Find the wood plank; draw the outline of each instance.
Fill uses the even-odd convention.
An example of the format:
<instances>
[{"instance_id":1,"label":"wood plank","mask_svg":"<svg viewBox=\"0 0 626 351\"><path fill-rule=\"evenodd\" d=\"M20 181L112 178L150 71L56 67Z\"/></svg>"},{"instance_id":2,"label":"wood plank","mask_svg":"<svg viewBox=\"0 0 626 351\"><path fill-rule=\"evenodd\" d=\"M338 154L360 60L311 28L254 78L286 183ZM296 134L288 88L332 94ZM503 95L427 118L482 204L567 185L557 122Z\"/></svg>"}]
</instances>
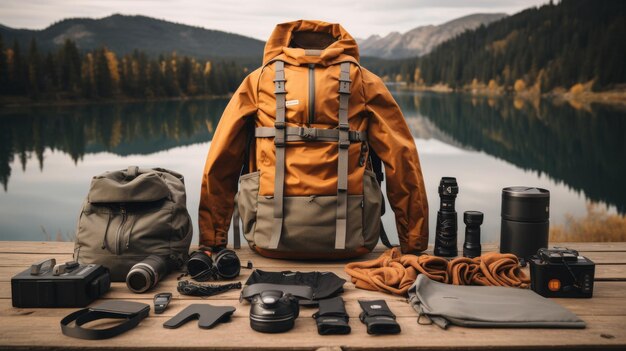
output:
<instances>
[{"instance_id":1,"label":"wood plank","mask_svg":"<svg viewBox=\"0 0 626 351\"><path fill-rule=\"evenodd\" d=\"M63 253L72 253L74 243L71 242L62 242L50 241L46 242L32 241L0 241L0 253L36 253L50 254ZM550 242L549 247L553 246L566 247L577 250L581 252L626 252L626 242ZM497 243L482 243L482 247L484 251L495 251L499 248ZM379 245L374 252L381 252L387 249L383 246ZM242 250L251 250L245 244ZM429 244L429 249L432 253L433 244ZM191 249L196 249L195 243Z\"/></svg>"},{"instance_id":2,"label":"wood plank","mask_svg":"<svg viewBox=\"0 0 626 351\"><path fill-rule=\"evenodd\" d=\"M626 281L626 265L597 265L595 272L595 281ZM285 270L300 271L304 272L317 270L333 272L340 277L349 281L350 277L345 272L343 266L337 267L319 265L315 267L309 267L285 266L276 268L272 267L267 267L268 270ZM29 265L21 265L23 266L4 267L0 267L0 282L9 282L12 276L26 269ZM250 270L242 269L240 279L244 281L250 273ZM174 272L170 277L177 276ZM173 282L173 281L169 280L163 283ZM264 267L256 267L263 269Z\"/></svg>"},{"instance_id":3,"label":"wood plank","mask_svg":"<svg viewBox=\"0 0 626 351\"><path fill-rule=\"evenodd\" d=\"M626 316L626 297L595 297L591 299L552 299L556 302L584 319L588 316ZM399 317L417 317L417 313L409 306L405 298L397 296L385 295L379 293L353 289L347 291L359 293L353 294L343 294L342 296L346 302L346 310L350 316L357 317L361 311L357 300L368 300L385 299L391 310ZM172 317L190 304L200 303L221 306L235 306L237 310L234 316L248 318L250 305L246 302L240 303L237 296L223 296L219 298L205 299L176 295L163 316ZM23 315L42 316L55 316L60 319L78 308L56 308L44 309L22 308L13 308L10 299L0 299L0 318ZM123 298L124 300L141 302L152 305L152 293ZM316 312L317 308L302 308L301 312L305 318ZM118 299L114 295L105 299Z\"/></svg>"},{"instance_id":4,"label":"wood plank","mask_svg":"<svg viewBox=\"0 0 626 351\"><path fill-rule=\"evenodd\" d=\"M544 347L571 347L595 349L610 346L616 347L624 345L626 316L611 316L589 317L587 329L581 330L553 329L470 329L455 327L443 330L433 325L425 326L417 325L415 317L401 317L397 319L403 331L399 335L376 336L367 335L364 327L357 318L350 318L352 333L344 336L318 336L313 318L299 318L294 329L288 333L279 335L257 333L249 329L247 318L233 318L231 322L222 324L210 330L201 330L191 322L178 329L165 329L160 326L168 317L152 316L143 321L136 329L106 341L79 340L63 336L60 332L57 317L46 317L19 316L0 319L0 338L5 348L24 347L46 349L62 345L65 349L102 347L110 349L120 347L138 349L208 349L212 348L227 349L274 349L278 347L293 349L314 349L331 346L339 346L343 349L359 349L363 348L386 349L406 348L421 349L448 349L454 347L466 349L500 349ZM36 334L36 344L32 338Z\"/></svg>"},{"instance_id":5,"label":"wood plank","mask_svg":"<svg viewBox=\"0 0 626 351\"><path fill-rule=\"evenodd\" d=\"M93 349L117 349L124 346L139 349L205 349L209 348L232 349L315 349L323 347L332 347L344 349L395 349L399 348L446 349L478 349L547 348L551 347L600 349L610 347L623 349L626 344L626 281L600 281L595 283L594 299L553 299L575 313L589 323L585 330L543 329L472 329L452 327L445 331L435 326L418 326L415 313L403 297L394 296L357 289L349 282L345 284L344 297L353 332L346 336L318 336L314 320L309 316L317 309L303 308L294 330L281 336L256 333L249 328L249 304L238 302L239 291L232 291L206 299L178 295L176 291L176 275L172 274L152 293L134 294L127 290L124 283L114 283L112 290L104 297L108 299L125 299L150 303L155 291L172 291L176 297L164 315L148 317L136 330L104 342L73 339L61 335L58 324L60 318L76 309L19 309L11 307L9 278L35 261L53 255L60 261L70 258L72 243L33 243L17 242L17 246L0 242L0 252L6 250L11 252L0 253L0 349L34 348ZM162 329L161 324L191 303L208 303L219 306L228 305L238 308L230 322L210 330L200 330L193 321L177 330ZM401 324L404 332L395 336L369 336L356 316L361 312L357 299L385 299ZM588 257L594 257L603 262L595 268L598 279L626 279L626 267L619 253L620 245L602 244L576 247ZM346 261L324 262L311 262L272 260L258 256L247 248L240 251L242 259L252 258L255 266L271 270L332 271L345 279L349 278L342 269ZM363 259L377 257L384 248L377 248L375 252ZM244 282L251 271L243 270L239 280Z\"/></svg>"},{"instance_id":6,"label":"wood plank","mask_svg":"<svg viewBox=\"0 0 626 351\"><path fill-rule=\"evenodd\" d=\"M151 301L153 295L157 292L165 291L172 292L175 298L179 299L196 300L199 298L181 295L177 292L176 288L177 282L174 276L169 276L166 280L162 282L152 291L142 294L136 294L129 291L126 287L124 283L113 283L111 290L103 297L110 299L143 299ZM571 301L578 302L582 304L590 304L586 301L594 301L598 298L618 299L615 304L623 303L626 307L626 282L594 282L594 298L590 300L586 299L561 299L565 305L571 306ZM384 294L379 292L357 289L349 280L344 286L344 292L342 295L345 300L372 299L377 299L381 298L390 299L396 299L400 301L405 301L403 297ZM222 294L206 298L207 301L220 300L230 300L239 301L240 290L231 290ZM11 299L11 288L9 282L0 282L0 299ZM242 276L239 281L244 282L248 276Z\"/></svg>"}]
</instances>

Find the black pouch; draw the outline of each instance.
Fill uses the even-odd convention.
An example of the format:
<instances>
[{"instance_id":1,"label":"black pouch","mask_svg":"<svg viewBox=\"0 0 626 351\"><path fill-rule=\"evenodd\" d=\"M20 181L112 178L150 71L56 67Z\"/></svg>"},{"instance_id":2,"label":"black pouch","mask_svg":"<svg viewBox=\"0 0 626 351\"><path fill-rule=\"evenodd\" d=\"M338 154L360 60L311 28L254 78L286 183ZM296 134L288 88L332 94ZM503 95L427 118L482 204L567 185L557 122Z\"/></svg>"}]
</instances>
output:
<instances>
[{"instance_id":1,"label":"black pouch","mask_svg":"<svg viewBox=\"0 0 626 351\"><path fill-rule=\"evenodd\" d=\"M384 300L363 301L359 299L359 303L363 311L360 315L360 319L362 323L366 324L368 334L398 334L401 330L400 325L395 321L396 316L392 313Z\"/></svg>"},{"instance_id":2,"label":"black pouch","mask_svg":"<svg viewBox=\"0 0 626 351\"><path fill-rule=\"evenodd\" d=\"M301 306L317 306L318 300L325 299L337 296L343 293L343 286L346 281L335 274L331 272L294 272L290 271L274 272L263 271L256 268L252 273L246 282L241 298L250 301L254 296L253 290L259 293L263 290L258 287L253 286L257 284L272 284L275 286L271 290L280 290L285 293L289 293L297 297ZM291 286L282 290L281 285ZM294 286L303 286L299 289L295 289ZM306 287L310 289L311 293L308 293ZM270 290L269 288L262 288L266 290ZM305 295L312 294L310 297Z\"/></svg>"},{"instance_id":3,"label":"black pouch","mask_svg":"<svg viewBox=\"0 0 626 351\"><path fill-rule=\"evenodd\" d=\"M345 309L345 305L343 299L340 297L336 297L319 301L319 311L313 315L316 320L319 335L348 334L352 331L348 323L349 317Z\"/></svg>"},{"instance_id":4,"label":"black pouch","mask_svg":"<svg viewBox=\"0 0 626 351\"><path fill-rule=\"evenodd\" d=\"M150 308L149 304L127 301L112 300L87 308L76 311L63 318L60 323L62 332L64 335L76 338L93 340L106 339L119 335L135 327L145 318L149 315ZM112 327L104 329L95 329L83 328L82 325L100 319L123 319L123 322ZM69 325L74 322L74 326Z\"/></svg>"}]
</instances>

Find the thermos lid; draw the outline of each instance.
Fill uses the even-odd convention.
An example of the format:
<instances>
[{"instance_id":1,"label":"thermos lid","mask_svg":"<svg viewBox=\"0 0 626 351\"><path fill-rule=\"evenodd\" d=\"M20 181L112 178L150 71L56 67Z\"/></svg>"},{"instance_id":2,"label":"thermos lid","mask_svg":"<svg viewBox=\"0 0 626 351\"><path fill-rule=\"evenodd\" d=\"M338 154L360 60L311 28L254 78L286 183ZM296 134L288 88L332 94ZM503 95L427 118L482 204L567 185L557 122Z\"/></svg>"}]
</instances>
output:
<instances>
[{"instance_id":1,"label":"thermos lid","mask_svg":"<svg viewBox=\"0 0 626 351\"><path fill-rule=\"evenodd\" d=\"M502 191L502 210L501 214L503 219L524 222L540 222L549 220L549 208L550 192L545 189L535 187L519 186L506 187Z\"/></svg>"},{"instance_id":2,"label":"thermos lid","mask_svg":"<svg viewBox=\"0 0 626 351\"><path fill-rule=\"evenodd\" d=\"M548 190L542 188L522 186L513 186L511 187L507 187L502 190L504 196L516 197L537 198L549 198L550 194Z\"/></svg>"}]
</instances>

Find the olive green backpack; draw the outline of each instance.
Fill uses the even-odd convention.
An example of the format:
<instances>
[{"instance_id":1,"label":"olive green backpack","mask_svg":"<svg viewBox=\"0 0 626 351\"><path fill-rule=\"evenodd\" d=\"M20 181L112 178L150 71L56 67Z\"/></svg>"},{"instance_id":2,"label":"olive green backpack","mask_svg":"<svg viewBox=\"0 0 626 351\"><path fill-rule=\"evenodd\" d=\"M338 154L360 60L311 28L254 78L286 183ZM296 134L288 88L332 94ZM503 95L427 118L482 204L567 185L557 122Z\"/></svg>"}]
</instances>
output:
<instances>
[{"instance_id":1,"label":"olive green backpack","mask_svg":"<svg viewBox=\"0 0 626 351\"><path fill-rule=\"evenodd\" d=\"M74 254L74 259L83 264L97 263L109 268L113 281L123 281L131 267L151 254L155 254L170 258L174 266L180 267L186 261L192 237L192 222L186 207L186 195L183 175L163 168L145 169L132 166L125 170L106 172L93 178L88 195L83 204L77 227Z\"/></svg>"}]
</instances>

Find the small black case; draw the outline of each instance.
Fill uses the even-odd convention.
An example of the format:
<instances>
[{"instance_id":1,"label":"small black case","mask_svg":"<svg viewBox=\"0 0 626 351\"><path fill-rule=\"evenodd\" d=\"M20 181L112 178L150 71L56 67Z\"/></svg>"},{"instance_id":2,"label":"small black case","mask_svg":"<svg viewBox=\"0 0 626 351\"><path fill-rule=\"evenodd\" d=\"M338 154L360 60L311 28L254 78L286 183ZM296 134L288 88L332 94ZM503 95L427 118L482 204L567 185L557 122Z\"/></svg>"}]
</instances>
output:
<instances>
[{"instance_id":1,"label":"small black case","mask_svg":"<svg viewBox=\"0 0 626 351\"><path fill-rule=\"evenodd\" d=\"M578 251L559 248L552 249L540 249L537 255L530 257L529 261L531 277L531 289L540 295L545 297L558 298L591 298L593 295L595 268L595 263L586 257L578 255Z\"/></svg>"},{"instance_id":2,"label":"small black case","mask_svg":"<svg viewBox=\"0 0 626 351\"><path fill-rule=\"evenodd\" d=\"M58 275L53 275L54 260L50 259L34 264L28 269L14 276L11 280L12 303L13 307L24 308L59 307L84 307L106 293L110 287L110 276L107 268L97 264L77 265ZM41 268L48 264L49 268Z\"/></svg>"}]
</instances>

